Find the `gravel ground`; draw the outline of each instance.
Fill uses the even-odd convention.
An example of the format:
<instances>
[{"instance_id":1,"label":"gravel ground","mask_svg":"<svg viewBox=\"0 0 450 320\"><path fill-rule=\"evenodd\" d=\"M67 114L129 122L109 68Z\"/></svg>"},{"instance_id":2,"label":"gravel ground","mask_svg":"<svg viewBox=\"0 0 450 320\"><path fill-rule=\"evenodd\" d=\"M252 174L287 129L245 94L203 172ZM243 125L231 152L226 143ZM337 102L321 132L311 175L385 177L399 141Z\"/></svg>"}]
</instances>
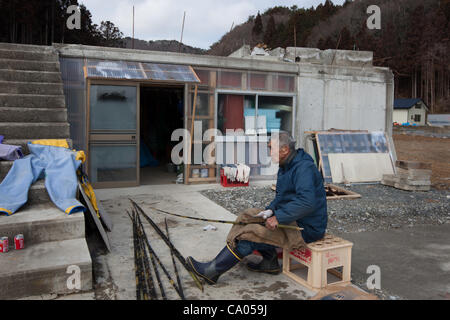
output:
<instances>
[{"instance_id":1,"label":"gravel ground","mask_svg":"<svg viewBox=\"0 0 450 320\"><path fill-rule=\"evenodd\" d=\"M373 185L355 185L344 188L361 194L362 198L351 200L328 200L328 232L338 235L345 233L385 230L418 225L435 225L450 223L450 191L434 190L427 192L409 192L378 184ZM273 199L276 193L269 187L249 187L247 188L236 188L225 190L206 190L201 193L236 215L244 209L252 207L266 207Z\"/></svg>"}]
</instances>

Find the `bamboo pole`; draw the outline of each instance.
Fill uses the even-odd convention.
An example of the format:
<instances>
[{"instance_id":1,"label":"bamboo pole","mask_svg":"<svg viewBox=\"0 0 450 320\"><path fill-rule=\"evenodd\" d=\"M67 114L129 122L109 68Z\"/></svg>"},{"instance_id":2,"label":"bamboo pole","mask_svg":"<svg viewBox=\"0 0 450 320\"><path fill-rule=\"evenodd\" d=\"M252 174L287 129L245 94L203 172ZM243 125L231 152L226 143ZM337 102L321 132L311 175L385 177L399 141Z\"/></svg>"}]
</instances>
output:
<instances>
[{"instance_id":1,"label":"bamboo pole","mask_svg":"<svg viewBox=\"0 0 450 320\"><path fill-rule=\"evenodd\" d=\"M184 218L201 221L210 222L220 223L227 224L240 225L245 226L243 225L255 224L264 225L266 224L262 222L260 223L254 222L256 223L250 223L231 221L219 220L200 218L181 215L172 213L152 207L148 207L151 209L166 214L173 216L178 216L176 217ZM278 228L295 230L300 231L304 229L296 226L286 225L278 225Z\"/></svg>"},{"instance_id":2,"label":"bamboo pole","mask_svg":"<svg viewBox=\"0 0 450 320\"><path fill-rule=\"evenodd\" d=\"M171 248L171 256L174 269L176 276L178 287L180 291L180 297L183 299L181 300L185 300L185 298L182 286L181 281L178 270L177 268L173 250ZM167 219L165 219L165 227L168 240L170 241L170 236L167 221Z\"/></svg>"},{"instance_id":3,"label":"bamboo pole","mask_svg":"<svg viewBox=\"0 0 450 320\"><path fill-rule=\"evenodd\" d=\"M145 242L150 253L155 259L159 266L160 266L164 273L167 277L170 283L182 299L184 300L184 296L181 293L178 287L176 286L174 281L165 267L151 246L148 239L138 212L136 212L138 223L138 231L141 238Z\"/></svg>"},{"instance_id":4,"label":"bamboo pole","mask_svg":"<svg viewBox=\"0 0 450 320\"><path fill-rule=\"evenodd\" d=\"M164 234L160 229L153 221L133 200L129 199L134 207L136 209L142 214L147 221L154 229L159 235L166 244L167 246L173 250L175 256L189 273L200 290L203 291L203 286L198 278L188 265L185 259L180 253L167 238Z\"/></svg>"}]
</instances>

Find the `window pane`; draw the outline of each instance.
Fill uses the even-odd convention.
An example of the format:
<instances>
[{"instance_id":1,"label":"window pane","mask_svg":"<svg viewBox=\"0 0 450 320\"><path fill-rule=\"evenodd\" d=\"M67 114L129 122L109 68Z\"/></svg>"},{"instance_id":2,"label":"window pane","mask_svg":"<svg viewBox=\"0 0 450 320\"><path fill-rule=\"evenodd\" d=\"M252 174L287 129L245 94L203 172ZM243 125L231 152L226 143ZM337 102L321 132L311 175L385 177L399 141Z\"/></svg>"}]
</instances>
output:
<instances>
[{"instance_id":1,"label":"window pane","mask_svg":"<svg viewBox=\"0 0 450 320\"><path fill-rule=\"evenodd\" d=\"M200 84L203 85L209 85L210 75L210 71L208 70L202 70L194 69L195 72L199 78L201 82Z\"/></svg>"},{"instance_id":2,"label":"window pane","mask_svg":"<svg viewBox=\"0 0 450 320\"><path fill-rule=\"evenodd\" d=\"M219 71L219 81L218 86L224 88L241 88L242 86L242 73L238 72Z\"/></svg>"},{"instance_id":3,"label":"window pane","mask_svg":"<svg viewBox=\"0 0 450 320\"><path fill-rule=\"evenodd\" d=\"M137 166L136 145L99 145L93 144L90 148L90 179L92 183L102 182L137 181L136 168Z\"/></svg>"},{"instance_id":4,"label":"window pane","mask_svg":"<svg viewBox=\"0 0 450 320\"><path fill-rule=\"evenodd\" d=\"M273 89L274 91L285 92L294 92L295 88L295 78L294 76L276 75L274 76L273 77L273 84L274 88Z\"/></svg>"},{"instance_id":5,"label":"window pane","mask_svg":"<svg viewBox=\"0 0 450 320\"><path fill-rule=\"evenodd\" d=\"M267 89L267 75L264 74L250 73L248 75L248 87L253 90L263 90Z\"/></svg>"},{"instance_id":6,"label":"window pane","mask_svg":"<svg viewBox=\"0 0 450 320\"><path fill-rule=\"evenodd\" d=\"M258 118L265 118L265 123L268 134L275 130L283 130L288 131L292 133L292 123L293 97L261 96L259 96L258 111Z\"/></svg>"},{"instance_id":7,"label":"window pane","mask_svg":"<svg viewBox=\"0 0 450 320\"><path fill-rule=\"evenodd\" d=\"M246 116L255 116L255 106L256 100L255 96L232 95L230 94L220 94L218 100L218 129L225 135L227 129L238 130L246 130ZM250 129L254 129L254 122L252 128Z\"/></svg>"},{"instance_id":8,"label":"window pane","mask_svg":"<svg viewBox=\"0 0 450 320\"><path fill-rule=\"evenodd\" d=\"M136 104L137 96L137 89L133 86L116 86L92 85L90 92L90 130L123 130L136 131L136 112L137 108Z\"/></svg>"},{"instance_id":9,"label":"window pane","mask_svg":"<svg viewBox=\"0 0 450 320\"><path fill-rule=\"evenodd\" d=\"M197 94L196 115L197 116L206 116L210 115L209 110L209 105L210 95L206 93L202 93L198 92ZM191 92L191 100L190 107L191 111L190 112L190 116L192 116L193 107L195 94Z\"/></svg>"}]
</instances>

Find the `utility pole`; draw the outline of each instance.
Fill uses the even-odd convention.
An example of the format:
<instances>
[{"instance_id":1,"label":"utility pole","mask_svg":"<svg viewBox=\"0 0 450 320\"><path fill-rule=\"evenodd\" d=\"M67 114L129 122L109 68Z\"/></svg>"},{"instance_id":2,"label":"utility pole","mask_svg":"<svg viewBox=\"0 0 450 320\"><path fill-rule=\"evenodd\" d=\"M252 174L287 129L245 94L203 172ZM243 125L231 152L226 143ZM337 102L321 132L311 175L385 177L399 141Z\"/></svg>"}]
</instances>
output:
<instances>
[{"instance_id":1,"label":"utility pole","mask_svg":"<svg viewBox=\"0 0 450 320\"><path fill-rule=\"evenodd\" d=\"M186 11L184 11L184 13L182 25L181 38L180 37L179 50L177 51L181 52L181 47L183 39L184 28L186 13Z\"/></svg>"},{"instance_id":2,"label":"utility pole","mask_svg":"<svg viewBox=\"0 0 450 320\"><path fill-rule=\"evenodd\" d=\"M135 36L134 33L135 17L135 8L133 4L133 12L132 27L132 49L134 49L134 40Z\"/></svg>"}]
</instances>

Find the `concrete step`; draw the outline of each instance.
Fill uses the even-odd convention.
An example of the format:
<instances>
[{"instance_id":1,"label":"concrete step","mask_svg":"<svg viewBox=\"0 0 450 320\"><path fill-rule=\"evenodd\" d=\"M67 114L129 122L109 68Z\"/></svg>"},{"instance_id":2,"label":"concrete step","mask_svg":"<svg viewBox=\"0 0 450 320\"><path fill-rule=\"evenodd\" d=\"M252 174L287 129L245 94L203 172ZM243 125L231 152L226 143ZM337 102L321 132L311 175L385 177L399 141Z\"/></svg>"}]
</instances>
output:
<instances>
[{"instance_id":1,"label":"concrete step","mask_svg":"<svg viewBox=\"0 0 450 320\"><path fill-rule=\"evenodd\" d=\"M83 213L76 213L68 215L59 209L52 203L37 205L26 205L13 215L9 216L3 215L0 216L0 234L9 238L10 250L13 250L14 246L13 240L15 235L20 234L24 234L25 244L34 244L51 241L58 241L76 239L85 237L85 222Z\"/></svg>"},{"instance_id":2,"label":"concrete step","mask_svg":"<svg viewBox=\"0 0 450 320\"><path fill-rule=\"evenodd\" d=\"M0 42L0 49L5 50L23 51L44 52L53 52L54 48L51 46L36 45L22 44L10 43Z\"/></svg>"},{"instance_id":3,"label":"concrete step","mask_svg":"<svg viewBox=\"0 0 450 320\"><path fill-rule=\"evenodd\" d=\"M0 184L3 179L4 179L11 168L13 163L13 161L6 161L0 160Z\"/></svg>"},{"instance_id":4,"label":"concrete step","mask_svg":"<svg viewBox=\"0 0 450 320\"><path fill-rule=\"evenodd\" d=\"M9 139L25 139L29 137L34 137L34 140L39 139L52 139L69 138L70 134L69 125L68 123L60 122L36 123L16 123L0 122L0 131L3 135Z\"/></svg>"},{"instance_id":5,"label":"concrete step","mask_svg":"<svg viewBox=\"0 0 450 320\"><path fill-rule=\"evenodd\" d=\"M22 60L4 59L0 59L0 69L21 70L37 71L58 72L60 71L60 67L59 62L49 62Z\"/></svg>"},{"instance_id":6,"label":"concrete step","mask_svg":"<svg viewBox=\"0 0 450 320\"><path fill-rule=\"evenodd\" d=\"M2 142L5 144L13 145L22 147L22 151L24 154L25 155L29 154L29 152L27 144L30 141L37 140L39 139L6 139ZM70 148L72 148L73 144L72 140L70 139L66 139L68 142Z\"/></svg>"},{"instance_id":7,"label":"concrete step","mask_svg":"<svg viewBox=\"0 0 450 320\"><path fill-rule=\"evenodd\" d=\"M29 188L28 199L27 205L30 206L43 204L52 203L45 186L44 181L45 180L39 180Z\"/></svg>"},{"instance_id":8,"label":"concrete step","mask_svg":"<svg viewBox=\"0 0 450 320\"><path fill-rule=\"evenodd\" d=\"M29 82L35 82L56 83L61 83L61 76L60 72L53 72L35 71L13 70L4 69L0 71L0 81L6 81Z\"/></svg>"},{"instance_id":9,"label":"concrete step","mask_svg":"<svg viewBox=\"0 0 450 320\"><path fill-rule=\"evenodd\" d=\"M25 94L53 95L64 95L62 83L38 83L22 82L0 81L0 93Z\"/></svg>"},{"instance_id":10,"label":"concrete step","mask_svg":"<svg viewBox=\"0 0 450 320\"><path fill-rule=\"evenodd\" d=\"M76 290L68 288L67 283L70 276L74 276L74 271L68 268L74 266L79 268L80 273L81 291L92 290L92 262L85 238L78 239L30 244L25 243L25 249L21 250L14 250L1 255L0 282L0 299L16 299L30 296L46 294L65 294L77 292Z\"/></svg>"},{"instance_id":11,"label":"concrete step","mask_svg":"<svg viewBox=\"0 0 450 320\"><path fill-rule=\"evenodd\" d=\"M55 51L53 53L49 50L25 50L27 51L21 50L15 50L3 49L0 45L0 59L24 60L38 61L57 62L58 60L58 56Z\"/></svg>"},{"instance_id":12,"label":"concrete step","mask_svg":"<svg viewBox=\"0 0 450 320\"><path fill-rule=\"evenodd\" d=\"M38 108L65 108L65 95L31 95L9 94L0 94L0 106L7 107L15 107Z\"/></svg>"},{"instance_id":13,"label":"concrete step","mask_svg":"<svg viewBox=\"0 0 450 320\"><path fill-rule=\"evenodd\" d=\"M26 204L24 206L25 209L32 206L45 204L49 204L49 203L53 204L50 198L46 189L45 184L43 179L41 179L31 186L28 193L28 200ZM3 177L2 179L0 182L3 181Z\"/></svg>"},{"instance_id":14,"label":"concrete step","mask_svg":"<svg viewBox=\"0 0 450 320\"><path fill-rule=\"evenodd\" d=\"M0 107L0 122L67 122L67 110L62 108L58 109L52 108L18 108Z\"/></svg>"}]
</instances>

